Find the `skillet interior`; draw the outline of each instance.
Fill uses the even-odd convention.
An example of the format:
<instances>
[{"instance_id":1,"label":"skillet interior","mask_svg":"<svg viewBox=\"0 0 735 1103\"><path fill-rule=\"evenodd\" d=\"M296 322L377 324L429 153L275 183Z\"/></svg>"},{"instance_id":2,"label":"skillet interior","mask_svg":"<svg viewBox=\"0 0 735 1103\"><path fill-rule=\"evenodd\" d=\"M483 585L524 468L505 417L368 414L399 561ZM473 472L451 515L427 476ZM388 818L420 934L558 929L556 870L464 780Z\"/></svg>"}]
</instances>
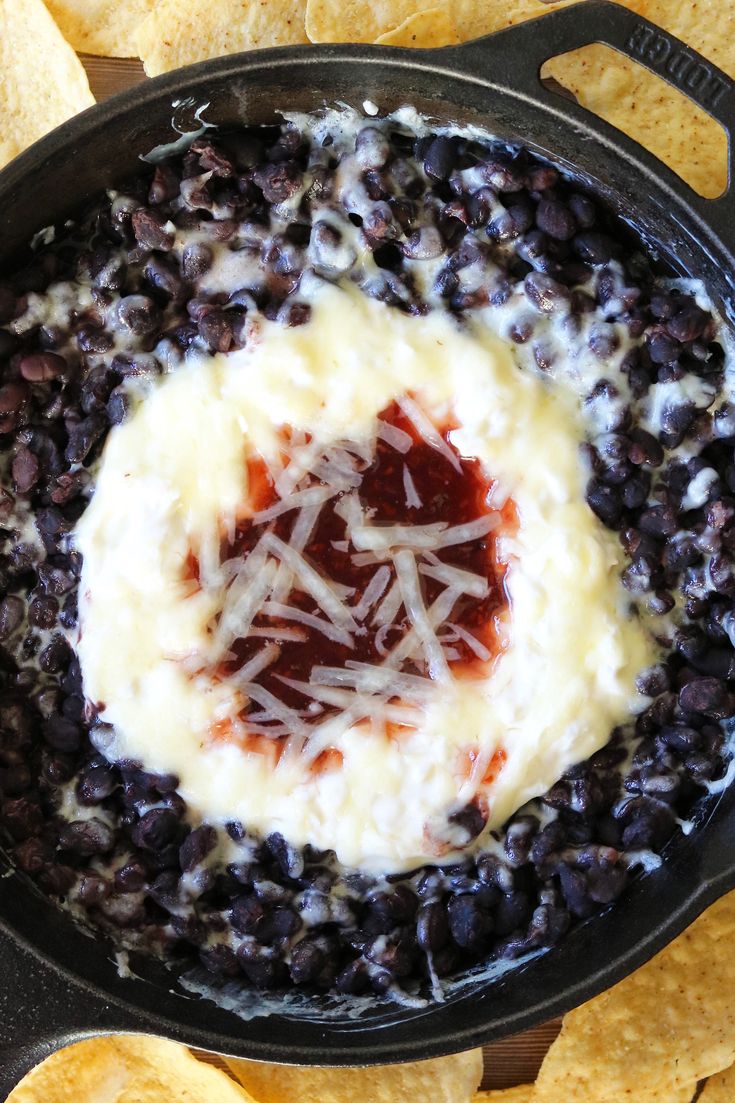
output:
<instances>
[{"instance_id":1,"label":"skillet interior","mask_svg":"<svg viewBox=\"0 0 735 1103\"><path fill-rule=\"evenodd\" d=\"M735 267L731 245L723 239L729 200L708 204L634 144L567 101L546 95L537 82L538 67L544 58L589 41L623 39L643 22L611 4L592 3L548 17L464 47L429 53L342 46L269 51L206 63L141 86L75 119L21 156L0 177L0 248L3 268L15 261L36 229L67 217L102 188L134 171L139 156L170 137L171 100L192 97L194 104L210 103L204 117L219 124L274 121L278 107L303 110L340 100L356 105L369 98L384 112L407 102L440 121L475 123L506 140L519 139L583 182L634 225L677 271L702 278L722 311L730 315ZM377 1004L358 1019L324 1019L316 1002L311 1017L275 1015L246 1022L220 1007L189 998L175 988L173 975L151 962L140 970L145 979L120 979L108 945L83 933L15 874L0 876L0 1067L0 1087L9 1086L22 1071L56 1046L99 1031L136 1030L166 1035L206 1049L269 1060L304 1063L365 1064L423 1058L462 1049L522 1029L574 1006L624 975L672 938L709 902L735 883L735 854L729 840L735 793L728 792L702 809L702 823L693 835L673 839L663 868L638 880L613 909L580 926L559 948L489 983L480 978L444 1004L420 1011Z\"/></svg>"}]
</instances>

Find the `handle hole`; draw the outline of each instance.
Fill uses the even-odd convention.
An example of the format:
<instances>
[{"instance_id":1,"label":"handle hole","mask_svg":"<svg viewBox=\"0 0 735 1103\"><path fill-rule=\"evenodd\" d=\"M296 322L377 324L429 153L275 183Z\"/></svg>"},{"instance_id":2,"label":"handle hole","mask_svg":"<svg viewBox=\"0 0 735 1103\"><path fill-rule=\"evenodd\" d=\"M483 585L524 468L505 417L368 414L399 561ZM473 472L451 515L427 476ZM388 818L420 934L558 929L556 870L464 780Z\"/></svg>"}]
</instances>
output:
<instances>
[{"instance_id":1,"label":"handle hole","mask_svg":"<svg viewBox=\"0 0 735 1103\"><path fill-rule=\"evenodd\" d=\"M723 127L685 95L642 66L607 45L593 44L553 57L545 62L540 73L542 81L560 94L566 89L590 112L615 126L656 156L676 173L696 192L704 198L716 199L728 189L728 145L726 132ZM552 81L562 89L553 88Z\"/></svg>"}]
</instances>

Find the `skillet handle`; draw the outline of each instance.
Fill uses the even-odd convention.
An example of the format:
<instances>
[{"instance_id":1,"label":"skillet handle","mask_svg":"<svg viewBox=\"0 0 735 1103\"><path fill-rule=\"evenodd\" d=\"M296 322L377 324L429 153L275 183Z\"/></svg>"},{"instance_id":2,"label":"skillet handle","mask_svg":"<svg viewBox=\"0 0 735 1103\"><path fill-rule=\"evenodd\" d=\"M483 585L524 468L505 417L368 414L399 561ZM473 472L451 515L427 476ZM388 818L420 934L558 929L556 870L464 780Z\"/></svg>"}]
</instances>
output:
<instances>
[{"instance_id":1,"label":"skillet handle","mask_svg":"<svg viewBox=\"0 0 735 1103\"><path fill-rule=\"evenodd\" d=\"M21 945L11 928L0 922L0 1101L4 1101L15 1086L33 1067L61 1047L94 1035L136 1029L135 1022L127 1022L118 1009L102 1000L90 989L74 982L61 971Z\"/></svg>"},{"instance_id":2,"label":"skillet handle","mask_svg":"<svg viewBox=\"0 0 735 1103\"><path fill-rule=\"evenodd\" d=\"M596 42L606 44L648 69L684 94L723 126L728 139L728 186L723 195L715 199L705 199L691 189L692 203L710 223L715 223L727 242L731 240L735 217L735 81L717 67L675 37L636 13L608 0L586 0L570 7L557 10L458 48L471 63L476 56L486 74L489 62L501 72L508 86L537 98L540 92L547 98L554 95L540 83L540 69L548 59ZM570 111L586 113L582 107L564 104Z\"/></svg>"}]
</instances>

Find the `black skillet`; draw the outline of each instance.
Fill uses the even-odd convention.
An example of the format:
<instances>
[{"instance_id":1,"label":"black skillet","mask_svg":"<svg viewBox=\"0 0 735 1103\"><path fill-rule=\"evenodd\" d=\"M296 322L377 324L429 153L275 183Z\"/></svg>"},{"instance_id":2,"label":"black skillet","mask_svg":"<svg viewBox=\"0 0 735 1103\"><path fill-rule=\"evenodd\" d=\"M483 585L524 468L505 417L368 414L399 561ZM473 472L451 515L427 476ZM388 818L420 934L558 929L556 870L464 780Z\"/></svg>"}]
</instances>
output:
<instances>
[{"instance_id":1,"label":"black skillet","mask_svg":"<svg viewBox=\"0 0 735 1103\"><path fill-rule=\"evenodd\" d=\"M206 118L217 123L272 121L278 109L312 109L324 101L375 102L382 111L407 103L442 120L478 123L504 139L520 139L575 176L630 221L676 270L702 278L727 317L735 317L735 198L731 193L711 202L703 199L636 143L541 85L538 72L546 58L589 43L604 42L635 59L686 93L733 134L735 126L735 83L686 47L631 12L601 0L589 1L460 47L427 52L344 45L281 49L218 59L146 83L82 114L31 148L0 174L0 250L4 267L16 260L34 232L73 213L86 198L135 170L138 156L170 138L171 100L192 96L196 104L208 102ZM479 979L454 998L423 1012L376 1004L361 1019L321 1020L317 1002L309 1019L276 1014L245 1021L212 1003L185 996L173 974L152 963L139 969L146 979L119 977L108 942L85 934L0 860L0 1099L30 1066L59 1046L99 1032L138 1031L167 1036L204 1049L271 1061L349 1065L420 1059L469 1048L560 1014L623 977L664 945L722 893L735 886L735 793L734 789L703 803L696 832L672 840L664 867L639 879L612 909L580 926L560 947L490 983Z\"/></svg>"}]
</instances>

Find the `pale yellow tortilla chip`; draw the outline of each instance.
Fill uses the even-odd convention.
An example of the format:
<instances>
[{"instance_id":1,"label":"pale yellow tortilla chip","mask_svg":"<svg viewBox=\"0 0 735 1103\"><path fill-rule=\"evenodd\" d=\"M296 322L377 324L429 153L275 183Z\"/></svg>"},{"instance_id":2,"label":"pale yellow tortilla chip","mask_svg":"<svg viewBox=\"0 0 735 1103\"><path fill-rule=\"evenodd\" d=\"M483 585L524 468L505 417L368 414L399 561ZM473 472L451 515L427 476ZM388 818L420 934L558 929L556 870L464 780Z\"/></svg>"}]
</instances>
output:
<instances>
[{"instance_id":1,"label":"pale yellow tortilla chip","mask_svg":"<svg viewBox=\"0 0 735 1103\"><path fill-rule=\"evenodd\" d=\"M559 0L548 2L544 0L451 0L451 12L462 41L473 39L539 16L554 10L566 7L577 0Z\"/></svg>"},{"instance_id":2,"label":"pale yellow tortilla chip","mask_svg":"<svg viewBox=\"0 0 735 1103\"><path fill-rule=\"evenodd\" d=\"M81 63L63 37L41 0L0 0L0 119L0 167L49 131L95 102Z\"/></svg>"},{"instance_id":3,"label":"pale yellow tortilla chip","mask_svg":"<svg viewBox=\"0 0 735 1103\"><path fill-rule=\"evenodd\" d=\"M504 1089L483 1091L476 1094L472 1103L530 1103L534 1086L530 1084L526 1084Z\"/></svg>"},{"instance_id":4,"label":"pale yellow tortilla chip","mask_svg":"<svg viewBox=\"0 0 735 1103\"><path fill-rule=\"evenodd\" d=\"M732 1103L735 1098L735 1064L726 1070L711 1077L707 1082L699 1098L698 1103Z\"/></svg>"},{"instance_id":5,"label":"pale yellow tortilla chip","mask_svg":"<svg viewBox=\"0 0 735 1103\"><path fill-rule=\"evenodd\" d=\"M735 892L717 902L684 933L634 974L565 1017L562 1030L543 1061L531 1103L618 1103L638 1103L644 1090L658 1095L666 1103L679 1092L690 1090L696 1081L728 1067L735 1059L735 955L731 952L735 933Z\"/></svg>"},{"instance_id":6,"label":"pale yellow tortilla chip","mask_svg":"<svg viewBox=\"0 0 735 1103\"><path fill-rule=\"evenodd\" d=\"M308 0L306 7L306 32L311 42L374 42L383 35L394 30L417 14L429 10L443 10L449 16L451 9L449 0L396 0Z\"/></svg>"},{"instance_id":7,"label":"pale yellow tortilla chip","mask_svg":"<svg viewBox=\"0 0 735 1103\"><path fill-rule=\"evenodd\" d=\"M370 1068L313 1068L272 1065L226 1058L228 1066L239 1081L260 1103L425 1103L470 1103L482 1077L482 1051L478 1049L461 1054L425 1061Z\"/></svg>"},{"instance_id":8,"label":"pale yellow tortilla chip","mask_svg":"<svg viewBox=\"0 0 735 1103\"><path fill-rule=\"evenodd\" d=\"M376 44L387 45L399 47L432 48L456 44L460 41L457 29L447 11L440 8L432 8L424 11L416 12L397 27L383 34L376 39Z\"/></svg>"},{"instance_id":9,"label":"pale yellow tortilla chip","mask_svg":"<svg viewBox=\"0 0 735 1103\"><path fill-rule=\"evenodd\" d=\"M47 0L47 5L64 36L76 51L114 57L130 57L137 56L135 40L139 26L155 6L156 0Z\"/></svg>"},{"instance_id":10,"label":"pale yellow tortilla chip","mask_svg":"<svg viewBox=\"0 0 735 1103\"><path fill-rule=\"evenodd\" d=\"M528 1084L507 1089L482 1092L477 1093L474 1098L473 1103L533 1103L534 1097L534 1085ZM691 1103L696 1087L696 1083L680 1089L666 1089L662 1092L647 1093L643 1088L631 1096L626 1098L631 1103ZM709 1103L733 1103L735 1095L726 1097L713 1099ZM555 1099L554 1103L568 1103L568 1097L561 1095ZM585 1103L595 1103L594 1098L590 1097Z\"/></svg>"},{"instance_id":11,"label":"pale yellow tortilla chip","mask_svg":"<svg viewBox=\"0 0 735 1103\"><path fill-rule=\"evenodd\" d=\"M8 1098L7 1103L255 1103L251 1096L224 1072L196 1060L186 1047L171 1041L139 1035L121 1035L87 1040L66 1048L54 1054L30 1072Z\"/></svg>"},{"instance_id":12,"label":"pale yellow tortilla chip","mask_svg":"<svg viewBox=\"0 0 735 1103\"><path fill-rule=\"evenodd\" d=\"M305 0L185 0L158 0L154 9L141 26L137 38L138 51L148 75L153 76L197 61L247 50L308 42L304 27Z\"/></svg>"},{"instance_id":13,"label":"pale yellow tortilla chip","mask_svg":"<svg viewBox=\"0 0 735 1103\"><path fill-rule=\"evenodd\" d=\"M580 103L640 142L681 176L700 194L714 198L723 192L727 183L726 153L727 143L723 129L682 94L670 88L658 77L605 46L593 45L557 58L544 66L543 74L554 78L574 93ZM626 6L672 33L716 64L731 76L735 78L735 5L709 0L687 3L668 0L624 0Z\"/></svg>"}]
</instances>

